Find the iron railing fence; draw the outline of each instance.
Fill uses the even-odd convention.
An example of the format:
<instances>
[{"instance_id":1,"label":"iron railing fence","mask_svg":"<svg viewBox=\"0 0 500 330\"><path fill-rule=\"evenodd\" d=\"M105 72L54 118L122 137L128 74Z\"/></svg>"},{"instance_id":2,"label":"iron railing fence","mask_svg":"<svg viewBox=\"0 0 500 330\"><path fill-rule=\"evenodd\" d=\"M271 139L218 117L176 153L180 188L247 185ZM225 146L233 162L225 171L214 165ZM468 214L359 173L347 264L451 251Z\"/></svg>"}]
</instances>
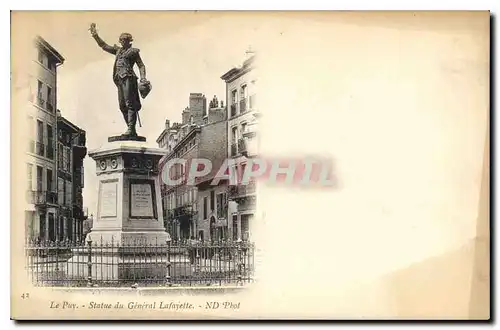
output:
<instances>
[{"instance_id":1,"label":"iron railing fence","mask_svg":"<svg viewBox=\"0 0 500 330\"><path fill-rule=\"evenodd\" d=\"M36 286L60 286L113 287L178 286L244 285L253 281L254 267L254 244L250 242L228 241L211 242L207 241L193 241L147 242L137 240L129 244L112 241L106 242L73 242L67 241L57 242L28 242L25 246L26 258L25 266L29 276Z\"/></svg>"}]
</instances>

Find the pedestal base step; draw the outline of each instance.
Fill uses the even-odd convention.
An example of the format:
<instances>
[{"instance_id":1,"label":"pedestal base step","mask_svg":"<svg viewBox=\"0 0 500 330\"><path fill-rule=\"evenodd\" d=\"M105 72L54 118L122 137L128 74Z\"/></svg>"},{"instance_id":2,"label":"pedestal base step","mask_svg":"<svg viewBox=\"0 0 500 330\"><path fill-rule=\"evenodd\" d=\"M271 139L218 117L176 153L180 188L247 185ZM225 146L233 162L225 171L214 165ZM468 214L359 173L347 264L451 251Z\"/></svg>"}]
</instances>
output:
<instances>
[{"instance_id":1,"label":"pedestal base step","mask_svg":"<svg viewBox=\"0 0 500 330\"><path fill-rule=\"evenodd\" d=\"M108 142L123 141L138 141L145 142L146 140L146 138L142 136L132 135L126 135L125 134L121 135L108 137Z\"/></svg>"}]
</instances>

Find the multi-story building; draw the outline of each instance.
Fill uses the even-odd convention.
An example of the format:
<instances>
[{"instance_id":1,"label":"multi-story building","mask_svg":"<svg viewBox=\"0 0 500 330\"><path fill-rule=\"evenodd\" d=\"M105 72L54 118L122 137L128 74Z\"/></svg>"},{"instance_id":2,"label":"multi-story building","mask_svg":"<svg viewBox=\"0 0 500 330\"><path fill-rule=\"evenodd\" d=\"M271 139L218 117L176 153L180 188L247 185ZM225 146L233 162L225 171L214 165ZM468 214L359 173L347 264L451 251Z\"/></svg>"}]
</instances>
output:
<instances>
[{"instance_id":1,"label":"multi-story building","mask_svg":"<svg viewBox=\"0 0 500 330\"><path fill-rule=\"evenodd\" d=\"M241 173L244 171L248 158L257 156L254 144L257 139L256 120L258 112L256 106L256 87L255 54L246 59L241 67L233 68L220 77L226 82L226 89L227 102L229 110L227 114L228 158L233 158L236 166L235 172ZM231 214L232 218L229 222L228 226L233 240L243 240L250 239L250 230L252 219L255 213L256 199L256 187L254 181L247 185L243 185L229 186L228 193L229 200L235 202L237 206L236 211Z\"/></svg>"},{"instance_id":2,"label":"multi-story building","mask_svg":"<svg viewBox=\"0 0 500 330\"><path fill-rule=\"evenodd\" d=\"M170 150L161 162L164 163L172 159L183 159L185 164L176 164L170 171L172 178L185 177L188 171L191 160L195 158L202 158L211 159L217 154L219 159L224 159L226 155L225 144L226 129L225 122L225 109L221 106L214 106L207 112L206 97L199 93L190 93L190 106L182 112L182 123L173 130L169 127L169 123L167 119L167 126L158 139L159 146ZM162 199L165 212L164 219L167 230L174 239L186 239L192 237L206 237L210 228L203 225L208 223L207 214L199 203L198 189L196 185L187 185L184 179L180 184L173 186L162 185ZM216 208L215 204L211 211Z\"/></svg>"},{"instance_id":3,"label":"multi-story building","mask_svg":"<svg viewBox=\"0 0 500 330\"><path fill-rule=\"evenodd\" d=\"M84 186L84 172L83 161L87 152L86 145L86 133L61 115L58 110L57 125L58 134L57 183L59 214L57 221L57 238L60 240L77 240L82 238L84 217L83 206L83 199L82 190Z\"/></svg>"},{"instance_id":4,"label":"multi-story building","mask_svg":"<svg viewBox=\"0 0 500 330\"><path fill-rule=\"evenodd\" d=\"M198 139L199 143L198 154L199 158L209 160L212 165L211 172L195 181L196 185L198 198L198 212L197 235L199 239L208 239L212 241L224 240L229 238L228 231L228 200L227 196L228 184L227 180L221 180L212 185L215 176L224 163L227 157L227 129L226 110L222 101L220 105L215 95L210 104L208 115L204 119L204 123L199 129L199 135Z\"/></svg>"},{"instance_id":5,"label":"multi-story building","mask_svg":"<svg viewBox=\"0 0 500 330\"><path fill-rule=\"evenodd\" d=\"M56 221L58 209L56 179L57 168L55 135L57 122L56 118L57 100L57 66L63 63L64 59L59 52L41 37L37 36L34 41L27 74L28 104L26 114L26 134L27 198L25 213L25 229L26 237L30 239L56 240Z\"/></svg>"},{"instance_id":6,"label":"multi-story building","mask_svg":"<svg viewBox=\"0 0 500 330\"><path fill-rule=\"evenodd\" d=\"M181 158L190 159L196 155L190 133L192 129L203 123L203 118L206 114L206 97L200 93L190 93L189 100L189 106L182 111L182 123L174 123L171 127L167 118L165 128L156 141L160 148L167 149L167 154L161 162L174 158ZM173 187L162 184L161 189L163 208L164 212L163 217L166 229L174 239L181 238L189 238L196 235L196 229L195 231L197 210L196 203L196 187L188 187L183 184ZM181 171L186 171L183 167L176 168L175 175L180 175Z\"/></svg>"},{"instance_id":7,"label":"multi-story building","mask_svg":"<svg viewBox=\"0 0 500 330\"><path fill-rule=\"evenodd\" d=\"M178 133L182 125L182 124L174 122L171 126L168 118L165 122L165 128L157 139L156 141L159 147L168 151L166 152L171 152L173 148L178 142Z\"/></svg>"},{"instance_id":8,"label":"multi-story building","mask_svg":"<svg viewBox=\"0 0 500 330\"><path fill-rule=\"evenodd\" d=\"M166 227L173 239L187 239L195 235L196 231L197 201L197 194L196 187L187 185L183 179L182 182L176 185L168 185L162 184L162 198L166 212ZM178 158L188 161L198 156L197 130L193 127L187 135L180 139L171 152L166 157L164 162ZM182 177L187 171L186 166L182 164L176 164L170 171L171 178L176 179Z\"/></svg>"}]
</instances>

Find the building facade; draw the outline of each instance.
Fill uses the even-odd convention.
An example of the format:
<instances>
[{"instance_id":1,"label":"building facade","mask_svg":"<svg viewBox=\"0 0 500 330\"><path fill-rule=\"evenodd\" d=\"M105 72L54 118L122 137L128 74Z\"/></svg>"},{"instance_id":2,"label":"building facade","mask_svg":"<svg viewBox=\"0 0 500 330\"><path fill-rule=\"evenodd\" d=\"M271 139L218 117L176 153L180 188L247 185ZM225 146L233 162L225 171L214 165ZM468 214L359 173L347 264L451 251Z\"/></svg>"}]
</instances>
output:
<instances>
[{"instance_id":1,"label":"building facade","mask_svg":"<svg viewBox=\"0 0 500 330\"><path fill-rule=\"evenodd\" d=\"M84 185L84 172L83 161L87 153L86 144L86 133L61 115L60 111L58 111L57 124L58 137L57 180L57 185L59 212L56 231L58 240L82 240L84 215L83 206L83 197L82 192Z\"/></svg>"},{"instance_id":2,"label":"building facade","mask_svg":"<svg viewBox=\"0 0 500 330\"><path fill-rule=\"evenodd\" d=\"M255 142L258 138L257 129L257 123L258 114L256 102L256 86L257 80L255 66L255 54L246 59L241 67L231 69L220 77L226 84L226 92L228 108L227 117L227 133L228 139L227 144L228 150L227 157L233 159L236 167L235 172L239 173L243 172L247 163L247 158L257 156L257 152ZM252 220L255 214L256 204L256 186L254 181L247 185L235 185L229 186L228 193L229 201L236 203L236 209L230 207L231 215L231 219L229 219L228 229L233 240L247 240L251 238L251 232Z\"/></svg>"},{"instance_id":3,"label":"building facade","mask_svg":"<svg viewBox=\"0 0 500 330\"><path fill-rule=\"evenodd\" d=\"M177 144L178 140L178 134L180 129L182 125L179 123L173 123L171 126L169 121L168 118L165 122L165 128L157 139L156 141L159 147L160 148L165 149L168 151L166 152L171 152L174 146Z\"/></svg>"},{"instance_id":4,"label":"building facade","mask_svg":"<svg viewBox=\"0 0 500 330\"><path fill-rule=\"evenodd\" d=\"M170 170L170 178L175 179L181 179L179 184L173 185L167 185L162 182L162 199L166 206L167 230L173 239L188 239L196 235L197 205L197 190L195 186L187 185L183 178L186 174L188 170L186 165L180 164L175 164ZM186 136L180 139L180 140L162 162L166 162L172 159L183 159L187 162L198 156L199 136L199 129L193 127Z\"/></svg>"},{"instance_id":5,"label":"building facade","mask_svg":"<svg viewBox=\"0 0 500 330\"><path fill-rule=\"evenodd\" d=\"M57 99L57 67L65 61L59 52L41 37L37 36L34 41L27 75L28 93L25 136L26 140L27 196L25 214L25 237L29 239L56 240L56 222L58 211L57 189L56 185L57 169L56 119Z\"/></svg>"},{"instance_id":6,"label":"building facade","mask_svg":"<svg viewBox=\"0 0 500 330\"><path fill-rule=\"evenodd\" d=\"M169 121L166 121L166 127L157 140L158 146L168 150L167 155L161 160L162 164L173 159L183 159L186 163L174 165L170 170L170 178L186 178L192 160L196 158L202 158L221 163L227 155L226 146L226 135L227 131L225 109L222 102L219 104L215 97L210 103L210 107L207 112L206 97L200 93L190 93L189 105L182 113L182 123L170 126ZM167 230L171 235L173 239L204 238L210 237L209 209L212 214L222 207L226 199L217 203L216 198L204 200L206 194L210 197L210 189L202 184L201 188L202 198L199 194L198 184L187 184L184 180L175 186L162 183L162 198L164 210L164 220ZM218 189L226 193L227 188L223 187ZM211 173L207 176L213 175L216 173ZM220 221L215 223L220 225Z\"/></svg>"},{"instance_id":7,"label":"building facade","mask_svg":"<svg viewBox=\"0 0 500 330\"><path fill-rule=\"evenodd\" d=\"M215 176L226 160L227 154L227 130L226 109L222 101L219 105L219 102L215 96L210 103L208 115L204 119L204 124L200 128L198 153L200 158L210 160L212 167L210 172L196 181L196 185L198 193L198 210L197 239L215 241L230 239L228 228L228 199L227 195L228 183L225 179L217 182L212 182Z\"/></svg>"},{"instance_id":8,"label":"building facade","mask_svg":"<svg viewBox=\"0 0 500 330\"><path fill-rule=\"evenodd\" d=\"M197 156L196 132L192 132L192 130L202 124L207 111L206 97L201 93L190 93L189 98L189 106L182 111L182 122L170 125L168 118L165 123L165 128L156 141L160 148L166 149L166 155L161 162L167 161L173 158L182 158L188 160ZM197 193L195 185L189 187L184 184L180 184L175 186L168 186L162 182L161 187L164 225L173 239L185 239L196 236L197 198ZM186 170L184 166L174 166L172 175L177 176L184 175Z\"/></svg>"}]
</instances>

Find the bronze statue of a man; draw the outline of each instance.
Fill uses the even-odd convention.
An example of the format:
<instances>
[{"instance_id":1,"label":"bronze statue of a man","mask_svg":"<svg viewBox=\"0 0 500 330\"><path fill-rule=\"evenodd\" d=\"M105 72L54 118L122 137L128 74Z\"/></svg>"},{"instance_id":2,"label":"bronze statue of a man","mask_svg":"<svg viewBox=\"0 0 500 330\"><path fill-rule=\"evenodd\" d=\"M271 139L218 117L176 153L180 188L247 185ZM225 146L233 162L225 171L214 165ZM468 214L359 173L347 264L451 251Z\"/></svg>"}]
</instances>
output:
<instances>
[{"instance_id":1,"label":"bronze statue of a man","mask_svg":"<svg viewBox=\"0 0 500 330\"><path fill-rule=\"evenodd\" d=\"M141 108L141 103L139 95L139 90L144 99L152 88L146 77L146 69L139 54L140 50L132 47L133 36L128 33L122 33L119 38L119 42L122 47L116 45L110 46L99 37L94 23L91 23L90 30L92 36L100 47L105 51L116 56L113 69L113 80L118 90L119 107L121 111L128 128L124 135L132 137L137 137L136 124L139 112ZM140 76L140 84L136 83L138 78L133 69L134 64L138 65Z\"/></svg>"}]
</instances>

